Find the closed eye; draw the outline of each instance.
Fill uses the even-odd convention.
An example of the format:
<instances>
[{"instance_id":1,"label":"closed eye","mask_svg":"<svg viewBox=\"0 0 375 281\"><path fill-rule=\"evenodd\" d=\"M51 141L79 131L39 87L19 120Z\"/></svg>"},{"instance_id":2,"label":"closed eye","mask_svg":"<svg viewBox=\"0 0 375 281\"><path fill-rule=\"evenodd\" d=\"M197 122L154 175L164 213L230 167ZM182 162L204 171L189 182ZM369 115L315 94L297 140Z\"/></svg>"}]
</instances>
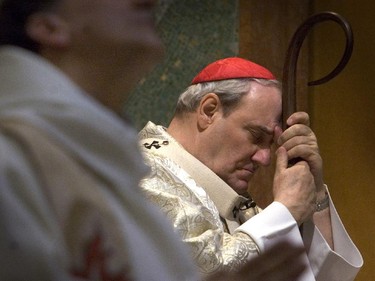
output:
<instances>
[{"instance_id":1,"label":"closed eye","mask_svg":"<svg viewBox=\"0 0 375 281\"><path fill-rule=\"evenodd\" d=\"M249 131L251 135L253 142L257 144L258 143L262 141L263 137L263 133L257 130L251 129L249 129Z\"/></svg>"},{"instance_id":2,"label":"closed eye","mask_svg":"<svg viewBox=\"0 0 375 281\"><path fill-rule=\"evenodd\" d=\"M273 135L271 132L270 134L268 130L253 128L248 129L249 133L250 132L252 143L262 147L269 147L272 145L273 141Z\"/></svg>"}]
</instances>

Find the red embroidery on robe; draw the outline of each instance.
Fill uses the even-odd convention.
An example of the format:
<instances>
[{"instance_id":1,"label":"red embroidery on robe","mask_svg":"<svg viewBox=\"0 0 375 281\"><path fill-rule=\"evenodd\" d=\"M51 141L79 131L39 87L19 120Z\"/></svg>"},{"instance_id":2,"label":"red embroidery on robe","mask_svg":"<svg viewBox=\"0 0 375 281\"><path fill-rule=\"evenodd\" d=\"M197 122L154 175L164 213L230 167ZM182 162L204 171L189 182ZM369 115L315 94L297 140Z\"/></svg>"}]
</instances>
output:
<instances>
[{"instance_id":1,"label":"red embroidery on robe","mask_svg":"<svg viewBox=\"0 0 375 281\"><path fill-rule=\"evenodd\" d=\"M72 271L73 276L81 278L85 280L110 281L130 281L126 276L125 272L115 273L117 274L110 273L106 267L108 263L108 259L110 258L110 254L104 250L102 238L99 233L89 244L86 252L85 259L85 264L83 269L77 270Z\"/></svg>"}]
</instances>

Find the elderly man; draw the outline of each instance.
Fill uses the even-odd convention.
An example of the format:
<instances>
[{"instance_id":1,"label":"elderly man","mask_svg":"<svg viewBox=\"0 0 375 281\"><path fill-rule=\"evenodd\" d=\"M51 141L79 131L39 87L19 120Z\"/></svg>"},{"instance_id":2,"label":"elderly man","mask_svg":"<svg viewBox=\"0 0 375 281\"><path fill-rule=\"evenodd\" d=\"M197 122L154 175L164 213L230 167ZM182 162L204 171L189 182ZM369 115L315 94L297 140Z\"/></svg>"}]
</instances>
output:
<instances>
[{"instance_id":1,"label":"elderly man","mask_svg":"<svg viewBox=\"0 0 375 281\"><path fill-rule=\"evenodd\" d=\"M193 79L192 84L179 98L175 114L167 129L149 122L140 133L141 143L146 161L153 171L140 183L146 195L159 206L169 218L185 243L190 246L191 252L202 272L208 274L221 270L231 271L258 254L265 252L281 238L305 247L306 252L302 259L307 268L300 280L353 280L362 264L362 257L348 236L337 214L323 180L322 163L315 135L309 127L309 117L305 112L294 113L288 120L289 128L283 132L280 127L281 105L281 93L279 84L269 70L248 60L235 57L220 60L208 65ZM258 167L269 165L271 157L271 146L274 142L279 146L276 153L276 168L273 185L274 202L261 211L247 194L248 184ZM289 159L301 158L293 167L288 165ZM298 228L303 224L302 236Z\"/></svg>"}]
</instances>

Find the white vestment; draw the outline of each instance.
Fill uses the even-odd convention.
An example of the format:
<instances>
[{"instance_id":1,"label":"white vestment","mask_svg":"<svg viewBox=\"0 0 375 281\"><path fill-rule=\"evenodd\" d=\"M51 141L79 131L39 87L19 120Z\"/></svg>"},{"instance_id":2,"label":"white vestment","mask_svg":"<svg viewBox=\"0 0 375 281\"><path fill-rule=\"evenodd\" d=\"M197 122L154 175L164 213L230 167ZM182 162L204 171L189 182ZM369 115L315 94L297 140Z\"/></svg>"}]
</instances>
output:
<instances>
[{"instance_id":1,"label":"white vestment","mask_svg":"<svg viewBox=\"0 0 375 281\"><path fill-rule=\"evenodd\" d=\"M184 246L160 211L144 198L138 187L139 180L150 170L145 166L137 144L137 134L132 127L81 90L58 69L37 55L16 47L5 46L0 48L0 263L0 280L164 280L198 280L196 270Z\"/></svg>"},{"instance_id":2,"label":"white vestment","mask_svg":"<svg viewBox=\"0 0 375 281\"><path fill-rule=\"evenodd\" d=\"M275 201L262 211L256 206L247 210L243 217L238 210L240 203L246 199L236 194L231 188L206 166L189 153L161 127L149 122L139 135L146 162L151 168L151 173L141 181L141 185L147 196L158 205L169 218L184 241L190 246L191 252L197 263L203 273L211 273L221 270L233 270L250 258L259 253L265 251L274 244L282 239L298 245L305 246L306 254L303 258L308 268L299 280L304 281L314 280L327 281L346 281L353 280L364 262L356 246L352 242L340 220L332 202L330 204L335 251L332 251L316 227L310 222L304 223L302 239L297 223L284 205Z\"/></svg>"}]
</instances>

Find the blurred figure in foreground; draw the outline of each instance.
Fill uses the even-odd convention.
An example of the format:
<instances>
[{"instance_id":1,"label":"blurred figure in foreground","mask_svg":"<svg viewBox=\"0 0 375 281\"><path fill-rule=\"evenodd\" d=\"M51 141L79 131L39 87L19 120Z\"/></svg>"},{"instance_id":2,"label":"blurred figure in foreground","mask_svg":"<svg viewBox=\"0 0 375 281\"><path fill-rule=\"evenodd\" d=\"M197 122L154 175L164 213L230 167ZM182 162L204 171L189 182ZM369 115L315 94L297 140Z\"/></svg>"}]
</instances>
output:
<instances>
[{"instance_id":1,"label":"blurred figure in foreground","mask_svg":"<svg viewBox=\"0 0 375 281\"><path fill-rule=\"evenodd\" d=\"M152 13L153 1L63 0L3 0L0 9L0 173L1 185L0 208L0 245L1 253L0 280L133 280L196 280L197 275L180 242L162 216L142 196L137 188L139 179L147 173L137 146L137 135L132 126L118 117L125 95L136 83L162 56L163 48L154 28Z\"/></svg>"}]
</instances>

